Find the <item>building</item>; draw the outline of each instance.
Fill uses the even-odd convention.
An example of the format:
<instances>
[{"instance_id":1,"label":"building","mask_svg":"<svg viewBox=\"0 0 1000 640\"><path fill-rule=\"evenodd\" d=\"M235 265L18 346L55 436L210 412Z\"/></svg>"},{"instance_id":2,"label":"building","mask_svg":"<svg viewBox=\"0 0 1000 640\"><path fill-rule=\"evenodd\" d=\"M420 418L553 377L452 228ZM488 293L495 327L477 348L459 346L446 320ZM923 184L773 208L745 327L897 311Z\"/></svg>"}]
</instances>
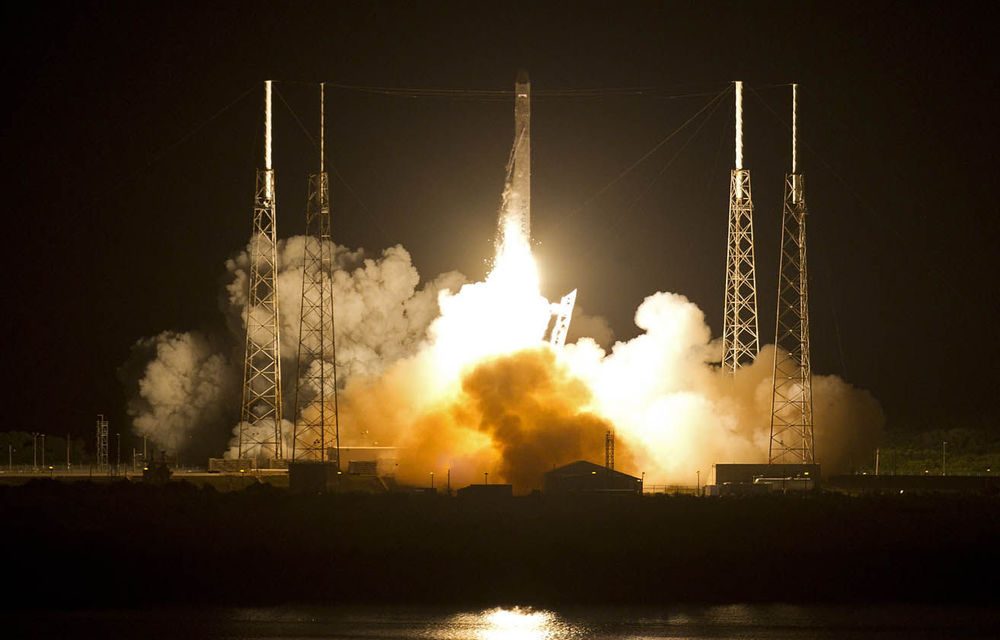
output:
<instances>
[{"instance_id":1,"label":"building","mask_svg":"<svg viewBox=\"0 0 1000 640\"><path fill-rule=\"evenodd\" d=\"M588 493L642 494L642 480L624 473L590 462L581 460L553 469L545 474L545 494Z\"/></svg>"}]
</instances>

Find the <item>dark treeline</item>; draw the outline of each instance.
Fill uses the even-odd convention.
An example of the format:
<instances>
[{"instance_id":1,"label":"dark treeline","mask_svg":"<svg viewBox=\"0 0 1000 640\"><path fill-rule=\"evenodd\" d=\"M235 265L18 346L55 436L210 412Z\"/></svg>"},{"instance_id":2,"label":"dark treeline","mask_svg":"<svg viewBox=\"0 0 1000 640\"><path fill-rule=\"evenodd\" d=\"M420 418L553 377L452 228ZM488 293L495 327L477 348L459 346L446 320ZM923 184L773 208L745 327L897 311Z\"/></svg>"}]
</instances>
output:
<instances>
[{"instance_id":1,"label":"dark treeline","mask_svg":"<svg viewBox=\"0 0 1000 640\"><path fill-rule=\"evenodd\" d=\"M37 480L20 487L0 487L5 572L9 585L6 607L57 608L102 608L171 604L394 603L466 605L599 603L904 601L909 602L995 602L999 593L983 586L1000 570L1000 499L988 496L903 496L854 498L838 495L704 499L673 497L571 499L534 496L493 503L474 503L442 496L405 494L300 496L261 484L240 492L223 493L174 482L162 488L124 482L106 485Z\"/></svg>"}]
</instances>

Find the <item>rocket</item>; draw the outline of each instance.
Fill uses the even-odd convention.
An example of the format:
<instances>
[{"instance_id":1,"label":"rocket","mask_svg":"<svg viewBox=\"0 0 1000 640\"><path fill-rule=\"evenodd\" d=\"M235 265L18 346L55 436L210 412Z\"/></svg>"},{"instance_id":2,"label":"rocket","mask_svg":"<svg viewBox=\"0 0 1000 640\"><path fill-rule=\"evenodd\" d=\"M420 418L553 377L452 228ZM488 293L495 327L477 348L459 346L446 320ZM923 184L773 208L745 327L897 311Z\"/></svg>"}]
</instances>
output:
<instances>
[{"instance_id":1,"label":"rocket","mask_svg":"<svg viewBox=\"0 0 1000 640\"><path fill-rule=\"evenodd\" d=\"M500 224L500 235L503 240L509 233L518 233L526 242L530 237L530 82L526 71L520 70L515 81L515 102L514 115L515 131L514 144L509 165Z\"/></svg>"}]
</instances>

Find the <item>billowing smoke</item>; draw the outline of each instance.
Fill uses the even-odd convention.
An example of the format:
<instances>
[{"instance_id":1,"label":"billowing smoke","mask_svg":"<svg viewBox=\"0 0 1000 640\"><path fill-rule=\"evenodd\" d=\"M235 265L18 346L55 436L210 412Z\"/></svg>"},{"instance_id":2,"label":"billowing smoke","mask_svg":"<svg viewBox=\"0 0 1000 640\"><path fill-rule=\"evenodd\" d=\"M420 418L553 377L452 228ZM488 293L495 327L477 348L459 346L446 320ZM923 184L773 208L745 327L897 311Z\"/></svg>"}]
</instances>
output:
<instances>
[{"instance_id":1,"label":"billowing smoke","mask_svg":"<svg viewBox=\"0 0 1000 640\"><path fill-rule=\"evenodd\" d=\"M542 342L551 306L537 291L537 272L525 246L507 246L486 282L467 284L459 273L447 273L421 286L419 276L402 246L386 249L377 259L336 246L333 272L338 370L341 379L340 428L342 445L378 444L398 447L398 478L423 485L432 471L440 475L450 469L455 484L480 480L487 471L491 480L512 482L520 492L540 487L544 470L578 459L603 461L605 432L615 428L617 469L637 475L645 471L648 484L693 484L698 471L709 481L713 463L765 461L768 455L773 347L764 347L755 363L729 375L719 369L721 346L712 336L701 309L679 294L656 293L640 304L635 316L641 335L604 349L611 337L606 322L581 314L574 318L571 334L592 333L558 350ZM218 416L229 416L228 431L236 422L238 378L227 361L194 334L165 334L139 343L155 357L145 363L133 406L137 429L169 447L185 442ZM879 436L884 416L873 397L835 377L816 375L813 381L816 452L826 474L844 470L871 450ZM279 242L279 299L286 419L292 419L304 242L316 242L300 237ZM245 324L247 254L243 253L227 262L226 308L236 344L242 345ZM283 425L287 446L290 423Z\"/></svg>"},{"instance_id":2,"label":"billowing smoke","mask_svg":"<svg viewBox=\"0 0 1000 640\"><path fill-rule=\"evenodd\" d=\"M234 368L206 337L197 332L178 333L167 331L153 337L143 339L134 345L131 361L124 368L125 376L135 381L127 410L133 421L135 433L149 438L155 448L174 453L185 451L207 455L223 443L218 441L218 435L231 416L231 405L239 403L238 386Z\"/></svg>"},{"instance_id":3,"label":"billowing smoke","mask_svg":"<svg viewBox=\"0 0 1000 640\"><path fill-rule=\"evenodd\" d=\"M238 431L241 367L246 327L248 252L244 251L226 261L223 307L231 335L220 337L216 345L200 334L167 332L138 341L123 374L129 394L129 410L136 434L149 436L158 447L175 453L201 438L200 446L212 442L210 455L220 455L225 441ZM440 290L457 289L466 281L458 272L448 272L423 285L406 249L398 245L384 250L378 258L368 258L363 251L333 245L332 283L336 329L338 374L344 383L356 375L375 376L398 359L413 355L426 338L429 325L439 315L438 294ZM317 241L299 236L278 242L278 286L284 397L288 418L294 391L302 280L304 243ZM290 432L290 422L283 421L283 434Z\"/></svg>"},{"instance_id":4,"label":"billowing smoke","mask_svg":"<svg viewBox=\"0 0 1000 640\"><path fill-rule=\"evenodd\" d=\"M614 425L589 410L593 400L592 389L558 360L556 351L545 344L507 354L488 356L463 372L457 385L440 385L424 374L432 362L420 357L395 364L385 375L369 382L358 381L347 388L341 403L343 423L377 441L394 442L401 448L397 476L405 482L424 483L431 471L441 474L449 470L454 483L481 482L487 472L494 480L511 482L520 493L542 486L544 471L580 459L603 461L605 436ZM631 456L625 445L617 447L616 458L630 468Z\"/></svg>"},{"instance_id":5,"label":"billowing smoke","mask_svg":"<svg viewBox=\"0 0 1000 640\"><path fill-rule=\"evenodd\" d=\"M652 482L693 484L697 470L704 479L714 463L758 462L767 460L770 425L773 346L766 346L752 365L743 367L731 376L712 364L722 359L719 340L713 340L702 311L682 295L659 293L647 297L636 312L636 325L645 332L628 342L618 342L609 354L588 339L566 347L565 356L574 371L594 389L598 413L612 421L632 447L637 461ZM814 423L817 454L826 474L846 470L852 457L872 449L880 434L884 420L879 404L864 390L857 390L836 377L818 375L813 377Z\"/></svg>"},{"instance_id":6,"label":"billowing smoke","mask_svg":"<svg viewBox=\"0 0 1000 640\"><path fill-rule=\"evenodd\" d=\"M403 481L425 483L430 470L440 474L450 468L456 481L481 481L483 471L524 491L541 486L543 471L577 459L603 462L605 431L616 429L616 468L637 475L645 471L647 484L694 484L698 470L709 481L713 463L765 461L768 455L773 347L764 347L755 363L731 375L717 367L721 354L719 340L713 340L701 309L679 294L659 293L647 298L636 312L636 323L644 333L629 341L616 343L609 353L588 337L559 351L544 345L500 355L486 355L460 369L455 381L441 373L434 343L412 359L402 360L375 379L356 379L343 393L342 416L347 438L357 432L382 443L397 443L401 448L398 474ZM855 389L834 376L814 376L814 413L817 452L827 474L846 470L853 456L866 455L878 438L884 421L879 405L867 392ZM464 313L478 306L461 304L462 298L483 283L465 288L444 308L446 314L456 307Z\"/></svg>"},{"instance_id":7,"label":"billowing smoke","mask_svg":"<svg viewBox=\"0 0 1000 640\"><path fill-rule=\"evenodd\" d=\"M419 287L420 277L407 252L400 244L383 250L379 258L368 258L363 251L332 245L333 266L332 287L336 336L338 373L346 379L358 374L375 375L400 358L412 355L426 337L429 324L439 315L438 292L442 290L457 290L467 279L456 271L445 273ZM302 235L278 242L278 273L277 280L282 359L294 363L299 338L304 244L318 241ZM249 257L246 250L225 263L229 276L226 304L234 333L241 337L246 327Z\"/></svg>"}]
</instances>

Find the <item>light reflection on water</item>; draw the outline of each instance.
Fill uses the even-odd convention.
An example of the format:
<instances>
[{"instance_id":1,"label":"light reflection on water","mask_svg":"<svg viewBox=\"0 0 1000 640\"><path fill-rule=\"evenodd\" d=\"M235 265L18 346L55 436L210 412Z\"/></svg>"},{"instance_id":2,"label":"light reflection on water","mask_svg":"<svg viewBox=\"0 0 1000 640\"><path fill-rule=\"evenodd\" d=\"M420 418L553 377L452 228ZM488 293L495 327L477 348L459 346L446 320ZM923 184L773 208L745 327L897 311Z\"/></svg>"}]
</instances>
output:
<instances>
[{"instance_id":1,"label":"light reflection on water","mask_svg":"<svg viewBox=\"0 0 1000 640\"><path fill-rule=\"evenodd\" d=\"M554 612L516 607L511 609L497 608L475 613L463 613L452 616L443 629L446 635L441 636L441 640L556 640L584 638L584 629L560 619Z\"/></svg>"},{"instance_id":2,"label":"light reflection on water","mask_svg":"<svg viewBox=\"0 0 1000 640\"><path fill-rule=\"evenodd\" d=\"M657 638L700 640L723 638L766 640L869 640L961 638L1000 638L1000 609L953 605L755 605L737 604L723 606L597 607L551 610L527 607L494 608L462 611L397 606L269 607L214 609L187 608L119 611L20 612L7 617L0 637L138 637L135 630L142 629L143 639L204 637L247 640L309 638L343 640L642 640Z\"/></svg>"}]
</instances>

